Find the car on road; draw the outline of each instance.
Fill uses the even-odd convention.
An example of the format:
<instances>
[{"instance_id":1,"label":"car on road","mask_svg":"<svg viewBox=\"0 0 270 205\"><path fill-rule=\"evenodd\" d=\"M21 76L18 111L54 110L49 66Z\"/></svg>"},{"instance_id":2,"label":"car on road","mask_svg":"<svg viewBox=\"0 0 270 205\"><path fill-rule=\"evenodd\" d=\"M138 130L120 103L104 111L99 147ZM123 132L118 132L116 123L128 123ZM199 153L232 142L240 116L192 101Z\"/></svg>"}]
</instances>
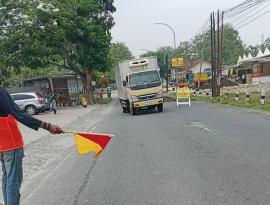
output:
<instances>
[{"instance_id":1,"label":"car on road","mask_svg":"<svg viewBox=\"0 0 270 205\"><path fill-rule=\"evenodd\" d=\"M17 104L20 109L25 111L30 115L39 114L37 113L43 112L49 109L49 105L48 101L45 97L40 94L36 92L28 92L24 93L15 93L11 94L11 96L15 103Z\"/></svg>"}]
</instances>

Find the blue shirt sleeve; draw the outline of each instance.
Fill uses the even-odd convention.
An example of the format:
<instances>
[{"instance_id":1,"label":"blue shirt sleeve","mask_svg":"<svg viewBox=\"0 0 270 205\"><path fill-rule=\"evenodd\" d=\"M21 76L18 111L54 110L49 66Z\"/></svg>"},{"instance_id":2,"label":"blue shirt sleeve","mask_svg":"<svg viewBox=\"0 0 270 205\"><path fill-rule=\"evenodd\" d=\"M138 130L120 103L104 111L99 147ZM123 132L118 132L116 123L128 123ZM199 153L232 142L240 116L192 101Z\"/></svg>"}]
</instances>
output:
<instances>
[{"instance_id":1,"label":"blue shirt sleeve","mask_svg":"<svg viewBox=\"0 0 270 205\"><path fill-rule=\"evenodd\" d=\"M35 130L39 130L38 129L42 123L43 122L39 120L33 117L32 117L25 112L19 109L19 108L15 102L13 100L5 88L1 87L0 88L0 112L1 116L6 116L10 114L11 115L18 121L26 126Z\"/></svg>"}]
</instances>

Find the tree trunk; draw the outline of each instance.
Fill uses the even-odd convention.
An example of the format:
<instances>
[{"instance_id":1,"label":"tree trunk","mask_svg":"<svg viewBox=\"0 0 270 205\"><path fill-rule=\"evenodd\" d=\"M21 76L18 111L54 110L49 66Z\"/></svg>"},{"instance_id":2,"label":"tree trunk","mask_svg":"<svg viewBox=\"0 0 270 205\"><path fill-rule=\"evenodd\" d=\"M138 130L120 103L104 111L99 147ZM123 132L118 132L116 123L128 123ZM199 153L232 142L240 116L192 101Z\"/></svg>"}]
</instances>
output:
<instances>
[{"instance_id":1,"label":"tree trunk","mask_svg":"<svg viewBox=\"0 0 270 205\"><path fill-rule=\"evenodd\" d=\"M92 90L93 91L91 83L92 81L92 70L88 70L88 68L83 75L83 82L85 90L85 97L88 105L89 104L93 104L93 94Z\"/></svg>"}]
</instances>

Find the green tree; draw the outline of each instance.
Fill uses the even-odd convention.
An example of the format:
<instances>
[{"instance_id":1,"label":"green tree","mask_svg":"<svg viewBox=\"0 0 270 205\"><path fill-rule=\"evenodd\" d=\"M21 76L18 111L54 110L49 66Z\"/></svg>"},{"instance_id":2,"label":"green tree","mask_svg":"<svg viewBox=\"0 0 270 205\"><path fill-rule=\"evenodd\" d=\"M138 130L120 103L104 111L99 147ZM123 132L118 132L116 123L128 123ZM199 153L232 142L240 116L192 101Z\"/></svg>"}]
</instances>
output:
<instances>
[{"instance_id":1,"label":"green tree","mask_svg":"<svg viewBox=\"0 0 270 205\"><path fill-rule=\"evenodd\" d=\"M109 52L110 58L112 63L110 68L105 74L110 81L112 81L115 79L114 72L114 68L116 64L120 61L124 60L128 60L134 58L134 57L128 47L122 42L115 42L117 43L112 43L110 47L110 54Z\"/></svg>"},{"instance_id":2,"label":"green tree","mask_svg":"<svg viewBox=\"0 0 270 205\"><path fill-rule=\"evenodd\" d=\"M270 49L270 38L267 38L266 40L259 45L260 44L254 45L250 45L245 48L245 54L248 55L250 53L254 58L258 53L260 49L263 53L264 52L266 48Z\"/></svg>"},{"instance_id":3,"label":"green tree","mask_svg":"<svg viewBox=\"0 0 270 205\"><path fill-rule=\"evenodd\" d=\"M254 45L249 45L249 46L245 48L245 54L248 55L250 53L254 58L256 56L261 48L261 46L260 45L252 46Z\"/></svg>"},{"instance_id":4,"label":"green tree","mask_svg":"<svg viewBox=\"0 0 270 205\"><path fill-rule=\"evenodd\" d=\"M226 65L232 65L236 63L238 59L239 55L241 55L245 52L243 43L240 37L238 30L237 30L230 25L225 25L224 28L224 47L223 64ZM210 60L211 58L211 49L210 30L198 35L193 39L191 43L192 47L192 52L201 55L202 53L202 58L206 60Z\"/></svg>"},{"instance_id":5,"label":"green tree","mask_svg":"<svg viewBox=\"0 0 270 205\"><path fill-rule=\"evenodd\" d=\"M156 50L158 51L149 51L144 54L143 54L139 57L143 57L156 56L158 61L158 65L160 69L160 73L161 77L165 77L167 76L165 75L170 73L169 62L165 62L169 59L174 56L174 52L173 48L168 46L169 47L161 47Z\"/></svg>"},{"instance_id":6,"label":"green tree","mask_svg":"<svg viewBox=\"0 0 270 205\"><path fill-rule=\"evenodd\" d=\"M19 70L13 67L9 67L8 69L4 69L3 67L2 72L4 73L5 79L5 86L7 87L11 87L20 86L22 81L23 80L27 78L39 77L43 77L55 75L60 74L63 72L56 67L53 67L41 69L33 69L25 67Z\"/></svg>"},{"instance_id":7,"label":"green tree","mask_svg":"<svg viewBox=\"0 0 270 205\"><path fill-rule=\"evenodd\" d=\"M269 37L265 40L264 44L266 48L270 49L270 37Z\"/></svg>"},{"instance_id":8,"label":"green tree","mask_svg":"<svg viewBox=\"0 0 270 205\"><path fill-rule=\"evenodd\" d=\"M115 11L114 0L50 0L38 1L28 0L22 1L10 0L0 1L0 8L2 8L0 16L0 26L3 30L1 34L0 51L0 58L5 66L18 68L22 67L39 68L45 68L53 65L72 70L81 75L84 84L86 97L87 101L92 103L92 90L91 83L94 70L105 71L109 69L112 63L109 56L111 37L110 30L114 24L112 14Z\"/></svg>"},{"instance_id":9,"label":"green tree","mask_svg":"<svg viewBox=\"0 0 270 205\"><path fill-rule=\"evenodd\" d=\"M126 45L122 42L115 42L117 43L112 43L110 47L110 54L113 61L114 66L117 62L124 60L128 60L134 58L134 55L133 57L132 53Z\"/></svg>"}]
</instances>

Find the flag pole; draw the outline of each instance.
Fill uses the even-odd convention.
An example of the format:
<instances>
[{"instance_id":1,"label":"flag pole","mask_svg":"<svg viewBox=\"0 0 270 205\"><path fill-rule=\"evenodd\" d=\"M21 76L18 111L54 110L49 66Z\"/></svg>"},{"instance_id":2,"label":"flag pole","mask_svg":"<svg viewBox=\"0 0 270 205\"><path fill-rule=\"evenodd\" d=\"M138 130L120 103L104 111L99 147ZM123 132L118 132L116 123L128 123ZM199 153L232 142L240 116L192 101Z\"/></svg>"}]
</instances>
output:
<instances>
[{"instance_id":1,"label":"flag pole","mask_svg":"<svg viewBox=\"0 0 270 205\"><path fill-rule=\"evenodd\" d=\"M68 131L64 131L63 134L69 134L82 133L89 133L87 132L82 132ZM115 135L114 134L100 133L94 133L90 132L90 134L104 135L109 135L111 137L115 137Z\"/></svg>"},{"instance_id":2,"label":"flag pole","mask_svg":"<svg viewBox=\"0 0 270 205\"><path fill-rule=\"evenodd\" d=\"M64 131L63 134L74 134L76 132L68 131Z\"/></svg>"}]
</instances>

